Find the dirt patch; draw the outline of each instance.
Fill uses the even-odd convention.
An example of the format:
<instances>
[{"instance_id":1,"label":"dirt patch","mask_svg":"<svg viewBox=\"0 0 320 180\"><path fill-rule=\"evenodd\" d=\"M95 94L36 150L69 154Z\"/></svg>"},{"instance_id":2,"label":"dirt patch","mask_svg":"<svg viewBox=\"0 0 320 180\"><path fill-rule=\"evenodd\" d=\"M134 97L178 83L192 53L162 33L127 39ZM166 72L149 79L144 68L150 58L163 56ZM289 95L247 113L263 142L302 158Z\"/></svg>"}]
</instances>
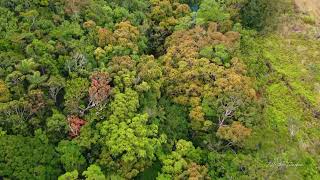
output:
<instances>
[{"instance_id":1,"label":"dirt patch","mask_svg":"<svg viewBox=\"0 0 320 180\"><path fill-rule=\"evenodd\" d=\"M298 9L303 12L309 13L315 17L318 24L319 22L320 24L320 0L295 0L295 3Z\"/></svg>"}]
</instances>

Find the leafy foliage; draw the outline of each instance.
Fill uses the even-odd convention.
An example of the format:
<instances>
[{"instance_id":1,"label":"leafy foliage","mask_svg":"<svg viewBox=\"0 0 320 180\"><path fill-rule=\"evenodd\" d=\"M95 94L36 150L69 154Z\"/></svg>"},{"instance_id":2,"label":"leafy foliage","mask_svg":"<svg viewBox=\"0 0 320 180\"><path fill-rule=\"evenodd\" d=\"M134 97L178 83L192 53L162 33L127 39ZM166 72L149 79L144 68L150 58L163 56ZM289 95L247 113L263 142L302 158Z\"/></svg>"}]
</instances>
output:
<instances>
[{"instance_id":1,"label":"leafy foliage","mask_svg":"<svg viewBox=\"0 0 320 180\"><path fill-rule=\"evenodd\" d=\"M275 25L277 20L277 16L281 15L283 12L287 10L290 5L290 1L285 0L281 1L273 0L251 0L246 3L241 11L241 15L242 19L244 25L258 30L262 30L265 28L271 28L267 26L273 26Z\"/></svg>"},{"instance_id":2,"label":"leafy foliage","mask_svg":"<svg viewBox=\"0 0 320 180\"><path fill-rule=\"evenodd\" d=\"M86 178L88 180L104 180L106 179L104 175L101 171L101 168L99 166L95 165L90 165L87 170L83 172L83 174Z\"/></svg>"},{"instance_id":3,"label":"leafy foliage","mask_svg":"<svg viewBox=\"0 0 320 180\"><path fill-rule=\"evenodd\" d=\"M78 171L82 169L85 163L85 158L82 156L80 147L78 145L71 141L69 141L63 140L65 141L60 141L58 147L56 148L57 150L60 154L60 159L62 163L64 168L67 172L69 171L78 170Z\"/></svg>"},{"instance_id":4,"label":"leafy foliage","mask_svg":"<svg viewBox=\"0 0 320 180\"><path fill-rule=\"evenodd\" d=\"M89 179L93 180L116 179L308 179L319 179L319 125L320 110L319 45L316 22L305 15L297 15L287 0L86 0L1 0L0 5L0 179ZM277 29L285 32L273 32L280 19L285 22Z\"/></svg>"},{"instance_id":5,"label":"leafy foliage","mask_svg":"<svg viewBox=\"0 0 320 180\"><path fill-rule=\"evenodd\" d=\"M54 151L54 147L46 142L37 137L34 138L18 136L5 135L0 137L0 160L0 177L8 177L20 179L26 178L47 179L56 178L61 172L59 167L58 154Z\"/></svg>"},{"instance_id":6,"label":"leafy foliage","mask_svg":"<svg viewBox=\"0 0 320 180\"><path fill-rule=\"evenodd\" d=\"M198 24L202 24L205 22L211 21L216 22L221 22L226 20L230 18L230 14L226 12L218 1L214 0L203 0L201 4L198 13L197 18L197 22Z\"/></svg>"}]
</instances>

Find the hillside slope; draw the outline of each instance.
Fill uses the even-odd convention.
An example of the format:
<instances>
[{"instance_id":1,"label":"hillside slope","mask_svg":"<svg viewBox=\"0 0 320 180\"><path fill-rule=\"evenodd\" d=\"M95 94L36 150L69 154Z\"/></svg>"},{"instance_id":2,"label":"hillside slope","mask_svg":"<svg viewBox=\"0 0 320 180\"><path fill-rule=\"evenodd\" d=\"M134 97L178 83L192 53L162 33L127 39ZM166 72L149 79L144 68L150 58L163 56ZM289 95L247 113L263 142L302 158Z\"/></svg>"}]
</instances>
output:
<instances>
[{"instance_id":1,"label":"hillside slope","mask_svg":"<svg viewBox=\"0 0 320 180\"><path fill-rule=\"evenodd\" d=\"M316 19L317 23L319 23L320 21L320 4L319 0L295 0L295 3L299 10L301 10L303 12L307 12L313 15Z\"/></svg>"}]
</instances>

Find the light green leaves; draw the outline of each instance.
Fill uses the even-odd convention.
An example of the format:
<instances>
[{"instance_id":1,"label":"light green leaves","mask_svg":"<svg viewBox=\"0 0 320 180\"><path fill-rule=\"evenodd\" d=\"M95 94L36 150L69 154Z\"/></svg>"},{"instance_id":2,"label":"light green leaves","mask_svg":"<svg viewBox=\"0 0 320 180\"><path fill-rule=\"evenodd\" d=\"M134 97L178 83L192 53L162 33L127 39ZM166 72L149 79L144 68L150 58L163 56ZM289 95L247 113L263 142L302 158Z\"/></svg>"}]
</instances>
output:
<instances>
[{"instance_id":1,"label":"light green leaves","mask_svg":"<svg viewBox=\"0 0 320 180\"><path fill-rule=\"evenodd\" d=\"M197 14L197 24L204 24L209 22L210 21L217 22L221 22L230 18L230 14L229 14L223 10L225 9L221 6L221 4L215 0L203 0L201 4Z\"/></svg>"},{"instance_id":2,"label":"light green leaves","mask_svg":"<svg viewBox=\"0 0 320 180\"><path fill-rule=\"evenodd\" d=\"M58 180L77 180L78 178L78 172L79 171L75 170L71 172L66 172L66 173L60 176L59 176Z\"/></svg>"},{"instance_id":3,"label":"light green leaves","mask_svg":"<svg viewBox=\"0 0 320 180\"><path fill-rule=\"evenodd\" d=\"M100 167L96 165L92 164L94 165L90 165L87 170L82 173L82 175L86 177L86 180L106 180L106 178L104 174L102 172Z\"/></svg>"}]
</instances>

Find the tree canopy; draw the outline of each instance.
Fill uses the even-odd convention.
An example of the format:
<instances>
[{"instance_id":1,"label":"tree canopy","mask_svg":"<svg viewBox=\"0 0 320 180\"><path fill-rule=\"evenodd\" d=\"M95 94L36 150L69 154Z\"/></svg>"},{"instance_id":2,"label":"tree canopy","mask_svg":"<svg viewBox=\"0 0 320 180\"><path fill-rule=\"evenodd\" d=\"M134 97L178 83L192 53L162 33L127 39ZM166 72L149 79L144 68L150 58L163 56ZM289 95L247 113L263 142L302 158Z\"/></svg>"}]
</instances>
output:
<instances>
[{"instance_id":1,"label":"tree canopy","mask_svg":"<svg viewBox=\"0 0 320 180\"><path fill-rule=\"evenodd\" d=\"M316 20L304 13L296 12L288 0L0 0L0 179L118 180L129 179L167 180L184 179L198 180L217 179L319 179L320 84L319 27Z\"/></svg>"}]
</instances>

